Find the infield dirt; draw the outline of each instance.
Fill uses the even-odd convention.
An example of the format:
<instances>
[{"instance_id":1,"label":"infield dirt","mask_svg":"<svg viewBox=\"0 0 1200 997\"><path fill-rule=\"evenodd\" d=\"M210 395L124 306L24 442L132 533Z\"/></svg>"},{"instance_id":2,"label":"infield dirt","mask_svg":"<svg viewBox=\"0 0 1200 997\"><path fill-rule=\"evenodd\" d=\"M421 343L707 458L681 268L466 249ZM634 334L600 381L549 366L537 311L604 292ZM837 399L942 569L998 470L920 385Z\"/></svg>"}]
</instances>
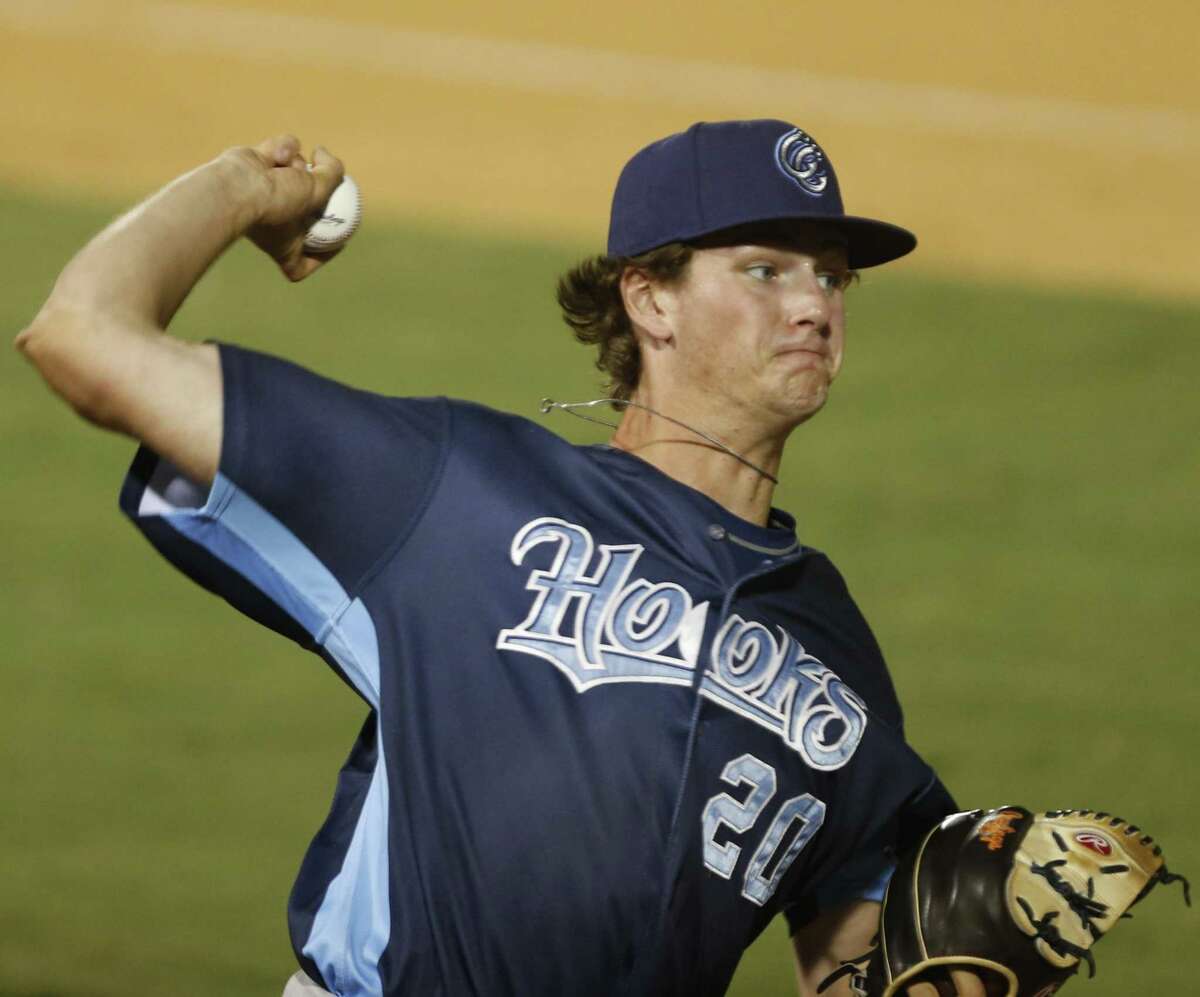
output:
<instances>
[{"instance_id":1,"label":"infield dirt","mask_svg":"<svg viewBox=\"0 0 1200 997\"><path fill-rule=\"evenodd\" d=\"M1194 60L1200 8L1177 0L1155 0L1131 16L1126 6L1071 0L1062 3L857 3L851 15L838 5L739 4L609 2L601 15L584 3L398 5L366 0L332 6L315 0L167 3L50 0L0 3L0 83L10 98L0 105L0 183L38 190L135 197L230 145L289 129L342 155L363 185L370 212L600 247L613 179L632 149L700 118L779 115L803 124L835 157L850 209L907 223L922 237L914 268L1192 298L1199 295L1192 230L1180 217L1194 214L1194 180L1200 166L1200 84Z\"/></svg>"}]
</instances>

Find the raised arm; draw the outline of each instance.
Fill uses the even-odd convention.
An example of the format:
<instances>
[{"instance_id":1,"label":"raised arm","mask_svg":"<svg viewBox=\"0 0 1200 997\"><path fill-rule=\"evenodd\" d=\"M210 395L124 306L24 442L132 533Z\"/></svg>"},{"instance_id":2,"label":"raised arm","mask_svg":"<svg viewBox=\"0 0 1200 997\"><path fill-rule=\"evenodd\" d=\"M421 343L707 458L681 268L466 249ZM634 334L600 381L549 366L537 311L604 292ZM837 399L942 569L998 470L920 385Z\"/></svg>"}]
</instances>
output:
<instances>
[{"instance_id":1,"label":"raised arm","mask_svg":"<svg viewBox=\"0 0 1200 997\"><path fill-rule=\"evenodd\" d=\"M175 313L207 269L234 241L245 235L273 258L290 281L305 279L327 259L304 252L303 235L342 178L342 163L319 146L308 164L295 137L281 136L252 147L236 147L171 183L104 229L69 262L37 316L17 337L16 345L35 365L52 389L90 423L137 438L200 484L208 485L215 476L221 451L222 382L216 347L172 339L163 334Z\"/></svg>"}]
</instances>

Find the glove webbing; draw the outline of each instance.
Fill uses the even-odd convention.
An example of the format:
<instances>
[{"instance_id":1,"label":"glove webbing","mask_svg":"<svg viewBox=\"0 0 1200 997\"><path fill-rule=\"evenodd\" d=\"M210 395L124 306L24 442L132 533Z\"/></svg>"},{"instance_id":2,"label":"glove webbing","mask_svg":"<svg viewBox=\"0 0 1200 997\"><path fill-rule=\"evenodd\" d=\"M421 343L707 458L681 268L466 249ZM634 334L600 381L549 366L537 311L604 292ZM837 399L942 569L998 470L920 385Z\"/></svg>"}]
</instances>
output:
<instances>
[{"instance_id":1,"label":"glove webbing","mask_svg":"<svg viewBox=\"0 0 1200 997\"><path fill-rule=\"evenodd\" d=\"M1035 937L1041 939L1058 954L1063 956L1072 955L1086 962L1089 968L1089 979L1095 975L1095 960L1090 948L1076 945L1063 938L1057 928L1051 923L1058 915L1058 911L1050 911L1040 920L1036 918L1033 909L1023 897L1016 898L1035 929ZM1085 922L1088 928L1092 929L1090 922Z\"/></svg>"},{"instance_id":2,"label":"glove webbing","mask_svg":"<svg viewBox=\"0 0 1200 997\"><path fill-rule=\"evenodd\" d=\"M1107 913L1109 906L1093 898L1094 888L1093 880L1089 877L1087 895L1080 893L1058 874L1057 868L1066 864L1066 859L1050 860L1045 865L1031 864L1030 869L1031 873L1042 876L1056 892L1066 900L1070 908L1079 918L1083 927L1091 933L1093 939L1098 939L1102 933L1092 920L1094 918L1103 918ZM1102 872L1123 872L1128 870L1128 866L1120 865L1103 867Z\"/></svg>"},{"instance_id":3,"label":"glove webbing","mask_svg":"<svg viewBox=\"0 0 1200 997\"><path fill-rule=\"evenodd\" d=\"M1094 882L1089 877L1087 895L1082 894L1058 874L1057 867L1067 864L1065 859L1049 861L1043 865L1031 864L1030 873L1042 876L1057 893L1065 899L1069 907L1080 919L1082 925L1097 941L1103 933L1093 922L1092 918L1102 918L1107 914L1108 906L1093 898ZM1090 948L1076 945L1063 938L1052 922L1057 916L1057 912L1049 912L1041 919L1036 918L1031 906L1023 897L1016 897L1035 930L1036 936L1061 956L1072 955L1086 962L1089 968L1089 979L1096 973L1095 960ZM1189 881L1182 875L1170 873L1164 864L1146 884L1134 903L1141 899L1156 883L1168 884L1181 881L1186 905L1191 906ZM1110 824L1117 828L1126 821L1105 812L1095 812L1095 819L1109 819ZM1129 867L1121 863L1100 868L1101 873L1108 874L1127 872ZM1074 813L1085 815L1094 813L1083 810L1072 811L1046 811L1046 817L1068 816ZM1065 852L1069 849L1056 831L1051 834L1060 849ZM1140 829L1135 825L1128 825L1124 834L1136 834ZM1141 837L1142 844L1150 845L1154 840L1149 835ZM1154 855L1161 855L1161 848L1154 846ZM1121 916L1126 919L1133 916L1126 911Z\"/></svg>"},{"instance_id":4,"label":"glove webbing","mask_svg":"<svg viewBox=\"0 0 1200 997\"><path fill-rule=\"evenodd\" d=\"M1127 835L1135 834L1141 830L1137 825L1130 824L1122 818L1113 815L1107 812L1082 809L1066 809L1053 811L1045 811L1044 815L1049 818L1068 817L1075 815L1108 821L1109 825L1119 829L1124 823L1129 825L1122 832ZM1190 883L1184 875L1170 873L1164 863L1155 875L1151 877L1132 904L1139 902L1150 890L1156 884L1168 885L1177 882L1181 882L1186 906L1191 906L1190 891ZM1058 834L1054 831L1053 836L1061 851L1068 851L1067 847ZM1154 838L1149 835L1143 835L1140 840L1143 845L1152 845ZM1123 867L1111 866L1103 868L1103 872L1125 871ZM1160 846L1154 844L1153 851L1154 856L1161 856L1162 850ZM1121 916L1126 919L1132 915L1125 913Z\"/></svg>"}]
</instances>

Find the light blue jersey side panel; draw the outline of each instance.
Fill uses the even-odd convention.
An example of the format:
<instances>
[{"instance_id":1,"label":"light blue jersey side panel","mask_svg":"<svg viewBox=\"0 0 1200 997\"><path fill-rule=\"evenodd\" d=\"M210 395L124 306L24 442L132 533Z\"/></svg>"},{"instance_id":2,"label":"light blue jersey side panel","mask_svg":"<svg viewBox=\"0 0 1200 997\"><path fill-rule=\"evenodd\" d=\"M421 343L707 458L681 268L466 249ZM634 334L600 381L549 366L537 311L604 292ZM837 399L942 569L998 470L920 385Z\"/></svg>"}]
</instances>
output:
<instances>
[{"instance_id":1,"label":"light blue jersey side panel","mask_svg":"<svg viewBox=\"0 0 1200 997\"><path fill-rule=\"evenodd\" d=\"M318 558L284 525L222 474L218 474L202 507L184 508L169 505L160 495L148 491L138 514L159 514L164 521L238 572L281 608L330 652L359 692L374 709L379 710L379 672L378 649L373 622L360 600L352 601L339 582Z\"/></svg>"},{"instance_id":2,"label":"light blue jersey side panel","mask_svg":"<svg viewBox=\"0 0 1200 997\"><path fill-rule=\"evenodd\" d=\"M384 756L381 750L367 795L341 870L330 884L315 918L312 931L303 951L320 969L326 983L338 997L380 997L382 990L378 964L390 937L390 920L387 829L388 791Z\"/></svg>"},{"instance_id":3,"label":"light blue jersey side panel","mask_svg":"<svg viewBox=\"0 0 1200 997\"><path fill-rule=\"evenodd\" d=\"M335 577L295 534L228 479L218 474L202 507L184 508L169 500L173 488L166 482L146 494L138 515L156 515L247 579L298 623L323 646L379 716L379 651L375 626L362 600L352 600ZM378 964L390 936L390 918L387 834L388 794L383 742L379 737L376 768L341 869L330 883L302 952L316 964L325 980L339 997L376 997L383 991Z\"/></svg>"}]
</instances>

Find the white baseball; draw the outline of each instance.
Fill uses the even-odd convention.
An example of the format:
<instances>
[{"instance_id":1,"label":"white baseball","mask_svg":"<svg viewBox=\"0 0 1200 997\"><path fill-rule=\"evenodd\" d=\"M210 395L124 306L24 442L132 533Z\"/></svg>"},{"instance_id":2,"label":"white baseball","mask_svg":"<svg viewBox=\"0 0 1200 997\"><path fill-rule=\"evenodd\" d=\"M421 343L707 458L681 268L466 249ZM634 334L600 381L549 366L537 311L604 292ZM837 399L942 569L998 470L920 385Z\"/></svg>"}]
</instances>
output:
<instances>
[{"instance_id":1,"label":"white baseball","mask_svg":"<svg viewBox=\"0 0 1200 997\"><path fill-rule=\"evenodd\" d=\"M340 248L355 232L361 220L362 214L361 194L356 183L349 175L345 175L341 183L334 191L326 205L322 216L308 229L304 241L304 248L312 252L325 253Z\"/></svg>"}]
</instances>

